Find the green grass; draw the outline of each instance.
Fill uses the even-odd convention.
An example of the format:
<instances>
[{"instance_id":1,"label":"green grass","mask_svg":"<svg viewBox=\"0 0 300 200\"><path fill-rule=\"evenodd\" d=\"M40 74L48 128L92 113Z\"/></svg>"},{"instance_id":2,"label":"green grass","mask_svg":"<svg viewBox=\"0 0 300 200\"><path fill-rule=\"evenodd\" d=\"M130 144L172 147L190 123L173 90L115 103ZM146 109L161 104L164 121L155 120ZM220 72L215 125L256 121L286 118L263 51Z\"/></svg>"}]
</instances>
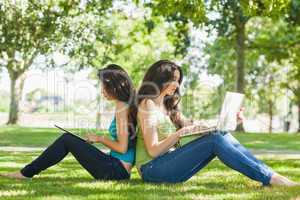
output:
<instances>
[{"instance_id":1,"label":"green grass","mask_svg":"<svg viewBox=\"0 0 300 200\"><path fill-rule=\"evenodd\" d=\"M9 146L20 147L24 146L29 147L46 147L52 142L59 136L61 135L61 131L59 129L55 128L32 128L16 126L0 126L0 146ZM83 136L88 132L95 132L95 130L93 129L67 129L77 134ZM107 131L97 131L98 134L107 134Z\"/></svg>"},{"instance_id":2,"label":"green grass","mask_svg":"<svg viewBox=\"0 0 300 200\"><path fill-rule=\"evenodd\" d=\"M263 133L265 134L257 133L241 133L239 134L235 134L236 138L244 145L249 148L257 149L276 150L280 151L283 150L300 151L300 134L286 134L288 133L273 134Z\"/></svg>"},{"instance_id":3,"label":"green grass","mask_svg":"<svg viewBox=\"0 0 300 200\"><path fill-rule=\"evenodd\" d=\"M39 147L45 147L49 145L53 141L61 134L59 130L55 128L33 128L14 126L0 126L0 146L16 146ZM243 144L249 148L255 149L278 150L285 150L300 151L300 134L288 134L284 133L280 134L272 134L250 133L239 133L234 136ZM93 131L95 130L74 129L70 129L83 136L88 131Z\"/></svg>"},{"instance_id":4,"label":"green grass","mask_svg":"<svg viewBox=\"0 0 300 200\"><path fill-rule=\"evenodd\" d=\"M131 180L118 182L114 181L96 181L84 170L80 166L70 154L64 161L42 173L29 181L22 181L12 180L0 177L0 199L73 199L149 199L201 199L218 200L229 199L248 200L275 199L284 200L288 199L293 200L300 199L300 187L287 188L285 187L261 187L260 184L245 177L223 165L221 162L216 159L187 182L179 184L147 184L142 182L135 169L133 172ZM41 147L49 145L59 134L56 129L36 129L17 127L0 127L0 146L22 146ZM298 152L299 148L295 142L299 142L299 136L283 135L240 134L236 136L248 146L254 149L267 149L271 150L276 149L282 150L287 149ZM10 172L18 170L37 156L40 152L0 152L0 173L6 172ZM281 156L277 157L261 157L266 163L276 171L285 175L296 181L300 182L300 159L288 159ZM268 144L266 148L263 144ZM271 137L272 141L268 141Z\"/></svg>"},{"instance_id":5,"label":"green grass","mask_svg":"<svg viewBox=\"0 0 300 200\"><path fill-rule=\"evenodd\" d=\"M252 181L232 170L226 167L217 160L211 163L194 177L185 183L172 185L166 184L146 184L141 181L134 169L131 181L124 181L120 182L112 181L94 181L87 172L78 165L70 155L62 162L58 165L49 169L30 181L17 181L4 178L0 178L0 198L3 199L102 199L237 199L242 200L281 199L283 200L300 198L300 187L289 188L279 187L269 187L263 188L257 183ZM19 169L38 155L38 152L34 153L2 153L0 155L0 173L3 172L15 171ZM276 170L294 179L293 180L300 181L300 160L265 160L267 164Z\"/></svg>"}]
</instances>

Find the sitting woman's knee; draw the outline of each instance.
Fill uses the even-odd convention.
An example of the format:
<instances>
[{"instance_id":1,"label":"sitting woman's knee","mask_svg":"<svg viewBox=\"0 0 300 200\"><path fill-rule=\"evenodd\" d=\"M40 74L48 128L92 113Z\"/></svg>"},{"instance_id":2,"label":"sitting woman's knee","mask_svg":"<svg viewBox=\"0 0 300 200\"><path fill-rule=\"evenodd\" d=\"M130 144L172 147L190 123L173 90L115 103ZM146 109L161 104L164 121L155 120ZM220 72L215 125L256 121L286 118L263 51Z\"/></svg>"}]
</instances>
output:
<instances>
[{"instance_id":1,"label":"sitting woman's knee","mask_svg":"<svg viewBox=\"0 0 300 200\"><path fill-rule=\"evenodd\" d=\"M62 133L64 134L60 137L63 138L65 140L69 140L74 137L69 133L65 132L66 133Z\"/></svg>"},{"instance_id":2,"label":"sitting woman's knee","mask_svg":"<svg viewBox=\"0 0 300 200\"><path fill-rule=\"evenodd\" d=\"M231 134L230 132L226 131L218 131L214 133L213 136L213 140L216 144L219 143L225 143L223 142L229 143L236 144L234 143L239 143Z\"/></svg>"},{"instance_id":3,"label":"sitting woman's knee","mask_svg":"<svg viewBox=\"0 0 300 200\"><path fill-rule=\"evenodd\" d=\"M218 141L216 142L223 140L224 140L224 134L225 136L224 132L225 133L224 131L218 131L220 130L216 131L213 133L212 132L213 141Z\"/></svg>"}]
</instances>

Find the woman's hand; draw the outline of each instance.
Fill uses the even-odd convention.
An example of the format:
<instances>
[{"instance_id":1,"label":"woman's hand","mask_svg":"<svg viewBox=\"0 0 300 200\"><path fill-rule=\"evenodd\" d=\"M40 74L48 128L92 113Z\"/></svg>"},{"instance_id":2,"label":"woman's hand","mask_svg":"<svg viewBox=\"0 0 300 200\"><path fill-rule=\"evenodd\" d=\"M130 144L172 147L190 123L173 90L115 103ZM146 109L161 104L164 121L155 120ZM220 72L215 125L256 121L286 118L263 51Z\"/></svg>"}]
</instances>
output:
<instances>
[{"instance_id":1,"label":"woman's hand","mask_svg":"<svg viewBox=\"0 0 300 200\"><path fill-rule=\"evenodd\" d=\"M180 129L175 133L179 136L177 137L180 137L185 134L188 133L189 133L193 132L196 126L194 125L191 125L183 127Z\"/></svg>"},{"instance_id":2,"label":"woman's hand","mask_svg":"<svg viewBox=\"0 0 300 200\"><path fill-rule=\"evenodd\" d=\"M246 120L245 119L243 112L245 110L243 106L237 114L237 124L241 124L242 123Z\"/></svg>"},{"instance_id":3,"label":"woman's hand","mask_svg":"<svg viewBox=\"0 0 300 200\"><path fill-rule=\"evenodd\" d=\"M95 134L89 133L86 135L86 141L89 143L96 143L101 141L101 137Z\"/></svg>"}]
</instances>

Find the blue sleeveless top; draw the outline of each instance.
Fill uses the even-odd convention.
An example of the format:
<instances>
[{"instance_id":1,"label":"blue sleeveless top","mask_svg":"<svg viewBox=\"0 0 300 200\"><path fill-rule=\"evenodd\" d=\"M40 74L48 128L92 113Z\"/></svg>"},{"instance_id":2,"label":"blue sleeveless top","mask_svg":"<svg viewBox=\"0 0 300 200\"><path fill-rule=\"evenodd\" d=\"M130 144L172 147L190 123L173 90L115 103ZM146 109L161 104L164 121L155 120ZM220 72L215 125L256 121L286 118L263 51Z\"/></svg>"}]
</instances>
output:
<instances>
[{"instance_id":1,"label":"blue sleeveless top","mask_svg":"<svg viewBox=\"0 0 300 200\"><path fill-rule=\"evenodd\" d=\"M135 161L135 147L130 147L132 148L128 148L127 152L126 152L123 154L112 150L110 151L110 155L116 158L125 162L131 163L133 165ZM116 122L116 118L115 116L111 123L108 130L112 139L115 140L117 139L117 131Z\"/></svg>"}]
</instances>

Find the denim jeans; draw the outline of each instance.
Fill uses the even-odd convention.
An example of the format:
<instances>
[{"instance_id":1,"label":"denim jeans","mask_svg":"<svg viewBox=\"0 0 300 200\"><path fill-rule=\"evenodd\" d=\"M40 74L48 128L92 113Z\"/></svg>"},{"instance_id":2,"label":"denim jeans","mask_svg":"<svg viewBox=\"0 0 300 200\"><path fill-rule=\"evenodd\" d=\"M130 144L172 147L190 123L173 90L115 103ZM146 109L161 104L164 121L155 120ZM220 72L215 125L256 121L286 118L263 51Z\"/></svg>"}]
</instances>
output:
<instances>
[{"instance_id":1,"label":"denim jeans","mask_svg":"<svg viewBox=\"0 0 300 200\"><path fill-rule=\"evenodd\" d=\"M120 160L104 153L91 144L88 143L84 140L74 135L68 133L64 133L40 155L33 161L22 169L21 168L21 173L26 177L30 178L44 170L59 163L61 161L66 157L68 153L71 153L83 168L85 168L95 179L106 180L116 180L129 179L130 175L127 171L122 164Z\"/></svg>"},{"instance_id":2,"label":"denim jeans","mask_svg":"<svg viewBox=\"0 0 300 200\"><path fill-rule=\"evenodd\" d=\"M269 185L271 177L274 172L262 162L257 159L228 132L222 131L214 131L207 135L196 139L185 145L172 151L166 153L156 158L141 166L140 171L141 171L142 179L147 182L164 183L177 183L186 181L204 167L216 157L226 165L252 179L260 182L264 185Z\"/></svg>"}]
</instances>

